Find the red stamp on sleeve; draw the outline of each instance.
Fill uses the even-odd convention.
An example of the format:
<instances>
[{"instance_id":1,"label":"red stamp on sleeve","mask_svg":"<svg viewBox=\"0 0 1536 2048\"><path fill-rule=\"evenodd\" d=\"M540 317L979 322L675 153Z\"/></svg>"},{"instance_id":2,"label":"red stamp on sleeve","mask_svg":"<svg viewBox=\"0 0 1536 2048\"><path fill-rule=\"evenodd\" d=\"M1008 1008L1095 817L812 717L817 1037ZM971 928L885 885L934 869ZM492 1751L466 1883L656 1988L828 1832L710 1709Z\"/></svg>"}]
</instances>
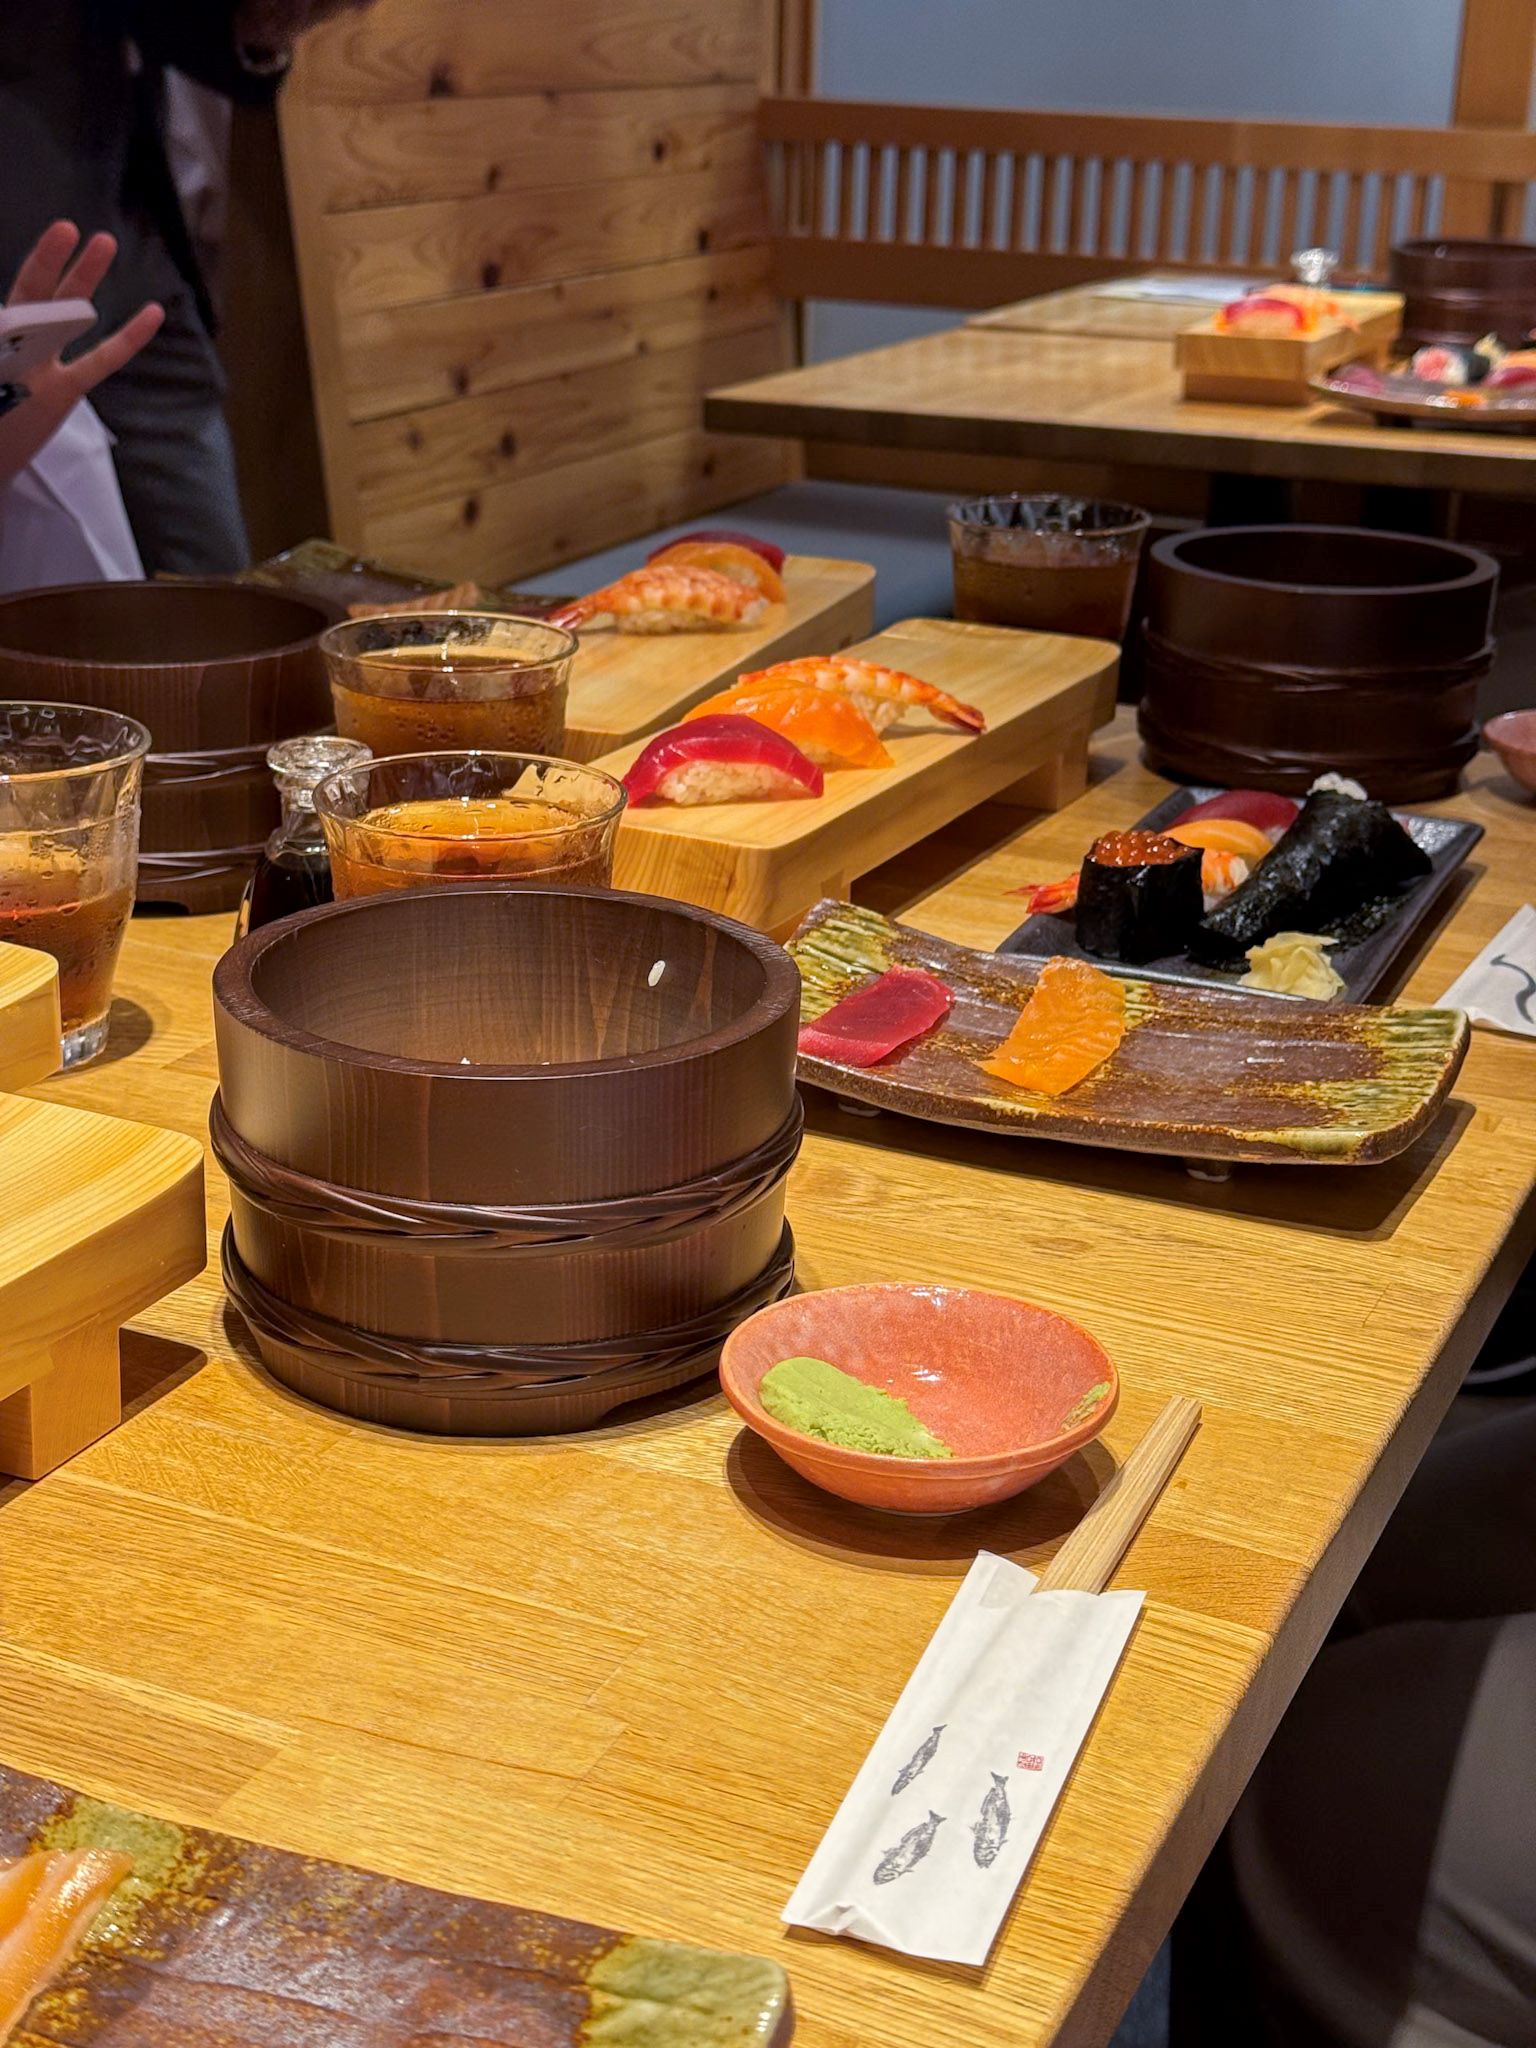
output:
<instances>
[{"instance_id":1,"label":"red stamp on sleeve","mask_svg":"<svg viewBox=\"0 0 1536 2048\"><path fill-rule=\"evenodd\" d=\"M1017 1756L1017 1768L1024 1771L1039 1772L1044 1768L1044 1755L1022 1751Z\"/></svg>"}]
</instances>

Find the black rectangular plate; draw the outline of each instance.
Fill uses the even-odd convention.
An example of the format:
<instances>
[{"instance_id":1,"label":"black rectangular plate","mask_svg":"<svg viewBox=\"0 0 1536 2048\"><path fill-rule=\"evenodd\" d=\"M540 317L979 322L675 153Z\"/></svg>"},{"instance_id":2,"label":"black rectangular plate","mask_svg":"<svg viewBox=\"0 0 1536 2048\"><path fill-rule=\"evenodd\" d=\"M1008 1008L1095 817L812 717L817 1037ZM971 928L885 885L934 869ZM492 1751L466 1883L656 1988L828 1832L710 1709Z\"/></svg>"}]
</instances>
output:
<instances>
[{"instance_id":1,"label":"black rectangular plate","mask_svg":"<svg viewBox=\"0 0 1536 2048\"><path fill-rule=\"evenodd\" d=\"M1483 826L1458 820L1395 811L1394 815L1431 860L1431 872L1407 891L1382 926L1356 945L1331 949L1328 958L1345 983L1340 999L1362 1003L1377 989L1481 837ZM1074 919L1041 913L1025 920L997 950L1032 957L1062 955L1104 963L1077 945ZM1207 968L1180 953L1125 970L1151 980L1235 988L1243 970ZM1134 829L1160 831L1192 806L1218 793L1213 787L1191 787L1172 792L1140 820Z\"/></svg>"}]
</instances>

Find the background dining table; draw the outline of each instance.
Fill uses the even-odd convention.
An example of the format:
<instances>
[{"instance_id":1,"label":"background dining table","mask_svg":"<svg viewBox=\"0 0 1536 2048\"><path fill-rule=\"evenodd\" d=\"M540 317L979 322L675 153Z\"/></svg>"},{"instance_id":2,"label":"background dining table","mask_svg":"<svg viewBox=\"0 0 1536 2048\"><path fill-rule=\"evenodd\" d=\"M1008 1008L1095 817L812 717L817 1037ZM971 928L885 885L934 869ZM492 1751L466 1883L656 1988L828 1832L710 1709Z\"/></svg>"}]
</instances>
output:
<instances>
[{"instance_id":1,"label":"background dining table","mask_svg":"<svg viewBox=\"0 0 1536 2048\"><path fill-rule=\"evenodd\" d=\"M1090 1325L1119 1363L1124 1398L1106 1436L1019 1500L965 1518L911 1519L852 1509L800 1481L740 1425L709 1382L571 1438L491 1442L396 1435L308 1407L265 1377L211 1267L124 1338L131 1418L49 1479L0 1492L0 1754L7 1763L178 1819L611 1926L776 1956L791 1973L803 2047L1102 2048L1536 1240L1536 1046L1479 1032L1451 1104L1409 1153L1376 1168L1241 1168L1224 1184L1192 1178L1178 1162L849 1114L821 1097L788 1195L805 1288L876 1279L945 1280L1037 1299ZM1203 1404L1202 1430L1115 1579L1149 1596L1126 1659L986 1968L934 1967L838 1939L787 1935L778 1913L976 1551L1041 1565L1173 1393ZM1097 832L1135 819L1165 787L1138 766L1124 722L1100 739L1088 792L1048 818L987 807L868 878L865 899L949 938L990 947L1019 920L1018 886L1067 871ZM202 1134L216 1075L208 973L230 936L227 918L153 917L131 927L106 1058L35 1092ZM1486 756L1445 810L1487 827L1458 892L1408 966L1407 996L1434 999L1505 921L1536 871L1536 810ZM227 1212L222 1180L209 1161L210 1247Z\"/></svg>"},{"instance_id":2,"label":"background dining table","mask_svg":"<svg viewBox=\"0 0 1536 2048\"><path fill-rule=\"evenodd\" d=\"M1010 458L1031 463L1108 464L1165 472L1536 498L1536 436L1514 432L1381 423L1333 403L1260 404L1184 399L1174 359L1174 334L1204 317L1209 305L1113 296L1100 286L1055 293L995 309L933 334L716 388L705 397L705 425L718 432L796 438L829 450L881 451L892 457Z\"/></svg>"}]
</instances>

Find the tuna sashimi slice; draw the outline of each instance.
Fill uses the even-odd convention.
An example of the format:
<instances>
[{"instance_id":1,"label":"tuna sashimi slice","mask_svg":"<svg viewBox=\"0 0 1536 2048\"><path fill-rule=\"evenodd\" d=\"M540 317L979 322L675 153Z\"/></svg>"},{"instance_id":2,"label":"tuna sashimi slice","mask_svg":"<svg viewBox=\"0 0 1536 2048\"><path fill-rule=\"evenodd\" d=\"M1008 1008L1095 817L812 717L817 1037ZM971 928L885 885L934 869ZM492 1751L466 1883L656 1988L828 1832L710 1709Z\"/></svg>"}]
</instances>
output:
<instances>
[{"instance_id":1,"label":"tuna sashimi slice","mask_svg":"<svg viewBox=\"0 0 1536 2048\"><path fill-rule=\"evenodd\" d=\"M1300 808L1298 800L1277 793L1244 789L1233 789L1221 792L1187 809L1166 829L1173 833L1186 824L1204 820L1232 820L1250 824L1273 841L1286 831L1295 820Z\"/></svg>"},{"instance_id":2,"label":"tuna sashimi slice","mask_svg":"<svg viewBox=\"0 0 1536 2048\"><path fill-rule=\"evenodd\" d=\"M812 1022L802 1026L799 1036L799 1053L843 1065L863 1068L875 1065L938 1023L953 1006L953 992L934 976L917 969L893 968L846 996Z\"/></svg>"}]
</instances>

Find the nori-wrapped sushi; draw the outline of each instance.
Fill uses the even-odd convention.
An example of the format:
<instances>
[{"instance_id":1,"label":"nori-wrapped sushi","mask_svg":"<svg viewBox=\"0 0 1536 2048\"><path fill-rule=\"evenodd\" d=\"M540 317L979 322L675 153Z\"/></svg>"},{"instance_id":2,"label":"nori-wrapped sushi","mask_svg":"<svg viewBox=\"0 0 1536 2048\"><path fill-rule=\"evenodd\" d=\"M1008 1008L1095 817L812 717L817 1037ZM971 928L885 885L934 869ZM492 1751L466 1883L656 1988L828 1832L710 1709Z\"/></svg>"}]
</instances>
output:
<instances>
[{"instance_id":1,"label":"nori-wrapped sushi","mask_svg":"<svg viewBox=\"0 0 1536 2048\"><path fill-rule=\"evenodd\" d=\"M1199 924L1189 948L1194 958L1211 966L1240 963L1248 949L1285 930L1327 934L1374 902L1391 898L1430 871L1431 861L1382 802L1317 788L1307 798L1295 822L1249 878Z\"/></svg>"},{"instance_id":2,"label":"nori-wrapped sushi","mask_svg":"<svg viewBox=\"0 0 1536 2048\"><path fill-rule=\"evenodd\" d=\"M1081 867L1076 910L1076 937L1083 950L1100 957L1137 965L1184 951L1199 923L1203 908L1201 850L1154 831L1109 832L1094 843Z\"/></svg>"}]
</instances>

